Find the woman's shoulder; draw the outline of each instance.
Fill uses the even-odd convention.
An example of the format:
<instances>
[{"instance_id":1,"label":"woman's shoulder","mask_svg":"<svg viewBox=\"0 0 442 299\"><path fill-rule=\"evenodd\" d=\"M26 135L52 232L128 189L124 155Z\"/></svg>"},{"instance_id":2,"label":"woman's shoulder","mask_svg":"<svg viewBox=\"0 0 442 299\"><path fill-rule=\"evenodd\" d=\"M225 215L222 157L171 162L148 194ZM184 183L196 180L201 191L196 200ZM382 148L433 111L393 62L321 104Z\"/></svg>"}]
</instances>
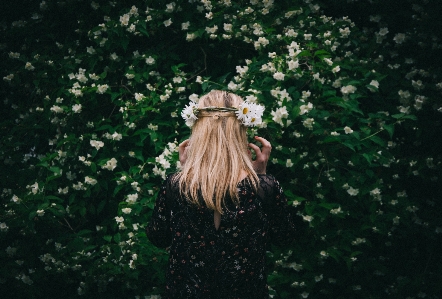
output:
<instances>
[{"instance_id":1,"label":"woman's shoulder","mask_svg":"<svg viewBox=\"0 0 442 299\"><path fill-rule=\"evenodd\" d=\"M268 198L272 198L277 194L282 192L279 182L275 177L274 175L270 174L266 173L268 174L258 174L259 182L258 194L262 197Z\"/></svg>"},{"instance_id":2,"label":"woman's shoulder","mask_svg":"<svg viewBox=\"0 0 442 299\"><path fill-rule=\"evenodd\" d=\"M258 176L260 183L264 183L268 185L272 185L279 184L278 180L276 179L274 175L267 173L265 174L258 174Z\"/></svg>"}]
</instances>

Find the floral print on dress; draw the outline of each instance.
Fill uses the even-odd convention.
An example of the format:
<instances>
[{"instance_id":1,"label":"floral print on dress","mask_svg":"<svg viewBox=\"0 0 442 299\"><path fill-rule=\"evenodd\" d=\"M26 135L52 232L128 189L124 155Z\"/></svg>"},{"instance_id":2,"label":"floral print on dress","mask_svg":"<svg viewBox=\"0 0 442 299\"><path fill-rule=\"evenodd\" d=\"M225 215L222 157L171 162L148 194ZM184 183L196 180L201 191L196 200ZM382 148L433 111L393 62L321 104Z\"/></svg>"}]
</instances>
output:
<instances>
[{"instance_id":1,"label":"floral print on dress","mask_svg":"<svg viewBox=\"0 0 442 299\"><path fill-rule=\"evenodd\" d=\"M180 196L177 174L173 174L167 177L159 192L151 220L147 229L147 236L155 246L163 248L170 247L169 263L166 273L166 291L162 298L178 299L182 298L225 299L268 298L268 293L265 256L270 243L282 244L294 241L295 227L287 205L287 201L277 180L271 175L259 175L259 187L256 193L247 178L238 183L239 199L238 203L226 198L219 228L215 228L214 211L207 208L201 198L199 207Z\"/></svg>"}]
</instances>

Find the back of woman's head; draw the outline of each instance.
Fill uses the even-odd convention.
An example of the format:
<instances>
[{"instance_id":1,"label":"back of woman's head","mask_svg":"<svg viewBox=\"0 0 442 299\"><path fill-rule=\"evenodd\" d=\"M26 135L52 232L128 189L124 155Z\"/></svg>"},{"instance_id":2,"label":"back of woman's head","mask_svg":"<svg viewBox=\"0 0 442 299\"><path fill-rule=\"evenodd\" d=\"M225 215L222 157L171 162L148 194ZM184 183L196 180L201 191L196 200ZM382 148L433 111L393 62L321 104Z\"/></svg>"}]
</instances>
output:
<instances>
[{"instance_id":1,"label":"back of woman's head","mask_svg":"<svg viewBox=\"0 0 442 299\"><path fill-rule=\"evenodd\" d=\"M244 173L256 189L258 179L252 165L248 151L246 129L237 118L235 112L227 112L200 110L197 116L198 120L194 123L187 151L187 159L180 175L180 192L193 202L198 203L198 193L202 196L208 208L222 212L222 207L227 194L234 200L238 199L237 185ZM198 108L213 107L237 107L244 101L239 96L225 91L213 90L207 94L201 97L198 103Z\"/></svg>"}]
</instances>

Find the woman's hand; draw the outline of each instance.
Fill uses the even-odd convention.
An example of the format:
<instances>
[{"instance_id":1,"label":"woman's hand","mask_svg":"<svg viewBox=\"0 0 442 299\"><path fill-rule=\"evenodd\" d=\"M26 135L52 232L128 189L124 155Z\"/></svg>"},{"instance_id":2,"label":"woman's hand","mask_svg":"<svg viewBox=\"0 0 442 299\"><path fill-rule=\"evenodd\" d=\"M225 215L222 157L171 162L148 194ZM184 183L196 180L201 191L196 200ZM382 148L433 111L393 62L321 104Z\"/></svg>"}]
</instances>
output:
<instances>
[{"instance_id":1,"label":"woman's hand","mask_svg":"<svg viewBox=\"0 0 442 299\"><path fill-rule=\"evenodd\" d=\"M270 157L271 149L272 148L270 142L265 139L261 137L255 136L255 140L261 143L262 144L262 148L260 148L256 145L251 143L250 142L248 146L254 151L256 155L256 160L252 161L253 167L256 173L259 174L266 174L266 167L269 157Z\"/></svg>"},{"instance_id":2,"label":"woman's hand","mask_svg":"<svg viewBox=\"0 0 442 299\"><path fill-rule=\"evenodd\" d=\"M184 165L187 159L187 150L189 146L189 139L188 139L184 141L179 145L179 159L181 166L185 166Z\"/></svg>"}]
</instances>

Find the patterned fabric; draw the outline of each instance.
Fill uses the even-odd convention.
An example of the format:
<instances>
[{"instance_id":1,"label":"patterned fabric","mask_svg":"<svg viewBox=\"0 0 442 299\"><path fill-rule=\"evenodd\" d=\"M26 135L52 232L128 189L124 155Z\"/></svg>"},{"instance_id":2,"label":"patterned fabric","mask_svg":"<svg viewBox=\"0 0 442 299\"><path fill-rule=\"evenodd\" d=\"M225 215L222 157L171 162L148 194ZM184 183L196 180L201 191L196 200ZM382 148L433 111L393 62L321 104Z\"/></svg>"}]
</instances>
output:
<instances>
[{"instance_id":1,"label":"patterned fabric","mask_svg":"<svg viewBox=\"0 0 442 299\"><path fill-rule=\"evenodd\" d=\"M170 175L165 181L159 193L150 223L147 229L147 235L151 242L158 247L165 248L170 246L170 254L168 268L166 272L166 293L162 298L177 299L181 298L224 299L268 298L268 291L266 280L265 258L267 246L271 243L281 244L293 241L295 229L283 192L277 180L272 175L259 175L259 184L258 195L254 192L249 180L238 182L239 200L238 206L231 200L226 200L226 206L223 210L220 226L217 231L214 222L214 211L207 208L201 198L201 207L190 203L179 195L179 187L176 175Z\"/></svg>"}]
</instances>

